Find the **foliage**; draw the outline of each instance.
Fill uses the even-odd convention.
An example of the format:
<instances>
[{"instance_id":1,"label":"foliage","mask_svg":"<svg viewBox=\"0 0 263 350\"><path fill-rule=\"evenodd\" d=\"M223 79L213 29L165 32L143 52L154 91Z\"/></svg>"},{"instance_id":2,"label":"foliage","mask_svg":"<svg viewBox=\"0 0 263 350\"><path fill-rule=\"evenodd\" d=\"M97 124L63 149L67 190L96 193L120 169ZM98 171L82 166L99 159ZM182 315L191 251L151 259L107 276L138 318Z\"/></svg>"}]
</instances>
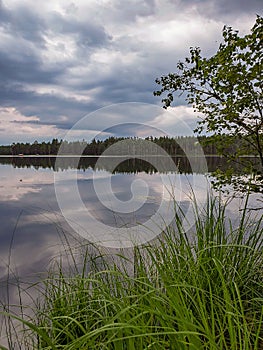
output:
<instances>
[{"instance_id":1,"label":"foliage","mask_svg":"<svg viewBox=\"0 0 263 350\"><path fill-rule=\"evenodd\" d=\"M103 140L98 140L94 139L89 143L84 140L82 141L59 141L53 138L52 142L44 142L40 143L36 140L33 144L27 143L13 143L12 145L0 146L0 155L17 155L21 154L26 155L56 155L59 153L65 155L100 155L110 146L120 141L127 139L140 143L141 139L136 137L131 138L117 137L110 137ZM145 138L145 140L152 142L158 145L171 155L185 155L179 144L191 153L195 152L196 146L197 138L193 136L185 136L173 138L167 136L155 137L150 136ZM208 152L216 152L216 149L212 147L207 148ZM144 144L142 149L145 149Z\"/></svg>"},{"instance_id":2,"label":"foliage","mask_svg":"<svg viewBox=\"0 0 263 350\"><path fill-rule=\"evenodd\" d=\"M176 92L184 96L187 102L194 107L195 111L199 112L201 119L196 130L199 134L206 133L212 136L204 141L217 144L219 153L226 156L227 160L243 162L241 156L248 155L258 156L260 161L260 173L258 173L251 164L247 171L253 172L255 183L258 183L258 190L263 192L263 113L262 109L263 97L263 64L262 60L263 36L263 17L257 16L256 21L249 34L241 38L236 30L225 26L223 30L223 41L214 55L208 58L202 57L200 47L190 47L190 57L186 57L184 61L177 64L178 73L171 73L156 80L157 84L161 85L161 89L153 93L157 96L167 94L162 100L165 108L171 106ZM226 134L232 136L237 140L242 140L242 147L237 147L234 152L228 153L227 149L231 146L232 138L225 138L223 143L219 140ZM232 183L231 169L230 165L228 175L221 174L220 183Z\"/></svg>"},{"instance_id":3,"label":"foliage","mask_svg":"<svg viewBox=\"0 0 263 350\"><path fill-rule=\"evenodd\" d=\"M59 151L62 155L100 155L110 146L120 141L127 139L132 140L134 143L141 142L140 138L109 137L104 140L98 140L94 139L89 143L84 140L82 141L65 141L54 139L50 142L40 142L36 141L32 143L13 143L12 145L0 146L0 154L3 155L38 155L57 155ZM193 156L198 150L196 144L201 141L204 145L203 150L206 155L217 155L219 144L212 144L208 137L202 136L198 137L192 136L186 136L172 137L166 136L154 137L150 136L145 138L145 140L156 144L165 150L168 154L178 156ZM235 139L227 140L228 136L224 135L225 139L224 143L229 143L231 148L241 148L242 141ZM143 150L146 149L142 143ZM186 155L184 150L188 150Z\"/></svg>"},{"instance_id":4,"label":"foliage","mask_svg":"<svg viewBox=\"0 0 263 350\"><path fill-rule=\"evenodd\" d=\"M3 155L17 155L21 154L30 155L52 155L57 154L58 151L62 141L58 141L58 139L54 139L50 142L41 142L41 143L36 140L32 143L24 143L20 142L14 143L11 145L1 145L0 148L0 154Z\"/></svg>"},{"instance_id":5,"label":"foliage","mask_svg":"<svg viewBox=\"0 0 263 350\"><path fill-rule=\"evenodd\" d=\"M154 244L134 249L131 260L124 256L116 255L113 261L99 255L96 259L83 251L82 262L78 265L79 259L73 262L71 273L65 272L62 263L52 267L44 284L40 301L30 322L24 321L25 325L33 333L24 333L29 349L130 349L162 349L191 350L259 349L263 347L262 270L262 220L255 222L248 219L247 211L241 212L239 225L235 228L225 220L226 207L215 200L208 200L207 207L203 213L198 213L195 203L196 220L192 237L183 229L184 216L180 209L176 207L176 223ZM68 256L74 256L71 251Z\"/></svg>"}]
</instances>

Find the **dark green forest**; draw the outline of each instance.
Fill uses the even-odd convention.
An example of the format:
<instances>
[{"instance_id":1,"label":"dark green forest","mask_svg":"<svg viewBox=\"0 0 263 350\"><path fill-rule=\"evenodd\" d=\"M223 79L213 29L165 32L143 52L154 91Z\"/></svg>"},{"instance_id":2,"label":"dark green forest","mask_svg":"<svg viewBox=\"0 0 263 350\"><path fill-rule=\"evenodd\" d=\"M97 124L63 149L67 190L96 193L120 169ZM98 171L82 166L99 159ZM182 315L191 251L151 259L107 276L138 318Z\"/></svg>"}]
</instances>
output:
<instances>
[{"instance_id":1,"label":"dark green forest","mask_svg":"<svg viewBox=\"0 0 263 350\"><path fill-rule=\"evenodd\" d=\"M100 155L110 146L118 142L126 139L130 139L137 143L142 139L136 138L110 137L104 140L98 140L94 139L89 143L85 141L86 140L70 142L54 139L50 142L40 142L36 141L32 143L14 143L11 145L4 145L0 146L0 155L11 155L15 156L20 155L57 155L59 151L66 155ZM253 155L248 149L246 144L245 152L242 153L243 146L242 139L233 137L234 136L221 135L218 139L202 136L197 137L191 136L184 136L173 138L167 136L157 137L148 136L145 140L153 142L164 149L168 154L176 156L181 156L185 155L184 150L187 150L188 154L196 154L198 142L202 145L204 153L207 155L222 155L231 153L235 154L238 152L242 155ZM233 139L231 143L229 147L229 137ZM223 147L228 144L226 148Z\"/></svg>"}]
</instances>

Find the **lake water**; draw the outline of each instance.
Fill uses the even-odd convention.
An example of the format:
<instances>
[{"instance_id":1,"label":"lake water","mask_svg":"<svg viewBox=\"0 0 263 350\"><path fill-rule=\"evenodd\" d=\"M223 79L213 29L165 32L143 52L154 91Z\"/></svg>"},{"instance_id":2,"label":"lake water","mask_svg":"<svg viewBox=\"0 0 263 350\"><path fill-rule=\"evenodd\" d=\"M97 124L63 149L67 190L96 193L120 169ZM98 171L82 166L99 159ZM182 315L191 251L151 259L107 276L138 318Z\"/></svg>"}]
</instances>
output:
<instances>
[{"instance_id":1,"label":"lake water","mask_svg":"<svg viewBox=\"0 0 263 350\"><path fill-rule=\"evenodd\" d=\"M163 173L147 162L140 160L117 160L118 165L112 170L112 164L117 161L107 157L102 163L98 164L98 158L90 157L82 158L80 162L73 158L61 158L57 167L55 157L26 157L20 158L0 157L0 283L1 301L16 300L16 288L11 284L7 290L6 283L7 279L15 285L18 277L24 282L34 280L37 273L46 270L49 263L53 257L58 257L65 249L65 239L73 246L92 240L96 243L102 239L101 227L106 227L108 232L117 228L129 230L143 226L154 214L167 199L163 184L170 184L174 190L173 194L178 203L190 217L189 205L192 190L200 206L205 204L207 192L209 188L209 181L202 168L198 170L199 160L195 159L195 172L192 174L191 165L185 158L174 158L175 169L167 169ZM226 214L236 221L240 215L239 208L242 201L238 198L230 203ZM207 169L208 173L216 169L217 165L222 162L221 158L207 157ZM73 192L77 189L82 208L81 210ZM62 195L66 203L61 204L58 200ZM109 252L114 251L114 245L109 244ZM252 196L251 205L256 202L257 198ZM148 241L159 235L157 231ZM83 230L90 232L87 236L83 235ZM104 241L103 249L108 248ZM156 164L160 164L160 158Z\"/></svg>"},{"instance_id":2,"label":"lake water","mask_svg":"<svg viewBox=\"0 0 263 350\"><path fill-rule=\"evenodd\" d=\"M175 190L173 194L178 203L187 210L189 203L189 196L193 190L197 200L201 204L205 202L209 183L201 168L198 173L198 159L196 160L195 173L192 173L190 163L184 158L174 158L176 169L168 169L164 175L158 172L155 167L145 161L132 159L128 160L117 159L114 171L109 171L112 166L112 158L105 159L103 163L98 163L98 158L94 157L82 158L80 162L72 158L61 158L56 168L56 157L31 157L16 158L0 157L0 258L0 275L3 280L7 272L7 264L11 264L17 274L21 275L41 271L51 256L59 253L61 240L60 229L69 234L73 233L75 226L70 224L69 220L78 220L77 224L89 232L93 229L96 235L96 225L101 223L102 227L117 228L131 228L139 224L143 224L153 216L160 206L165 195L163 187L165 182L171 184ZM82 218L79 214L73 215L77 211L73 190L77 188L85 210ZM72 214L67 222L61 211L61 205L58 205L58 198L62 192L67 201L66 209ZM212 172L223 159L214 157L207 157L208 172ZM240 206L241 201L237 200L229 206L229 216ZM83 240L83 235L74 235ZM71 185L75 179L77 187ZM114 201L118 202L117 208Z\"/></svg>"}]
</instances>

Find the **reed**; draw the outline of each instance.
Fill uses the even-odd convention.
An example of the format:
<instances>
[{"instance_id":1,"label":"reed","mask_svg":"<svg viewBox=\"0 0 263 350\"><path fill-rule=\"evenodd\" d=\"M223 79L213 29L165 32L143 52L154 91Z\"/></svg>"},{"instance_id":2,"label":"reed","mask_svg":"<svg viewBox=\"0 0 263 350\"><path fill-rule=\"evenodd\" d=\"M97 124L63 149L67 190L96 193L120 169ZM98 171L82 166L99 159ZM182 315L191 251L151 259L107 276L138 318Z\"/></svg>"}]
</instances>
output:
<instances>
[{"instance_id":1,"label":"reed","mask_svg":"<svg viewBox=\"0 0 263 350\"><path fill-rule=\"evenodd\" d=\"M52 265L47 278L41 283L39 304L34 306L34 316L29 320L19 318L24 325L23 336L27 341L28 349L111 349L117 350L164 349L189 350L258 349L263 348L263 295L262 242L263 238L262 217L252 221L247 210L243 211L238 227L234 227L225 215L226 207L217 200L209 197L205 211L200 212L195 202L192 203L195 211L195 225L191 232L186 232L183 226L183 212L176 208L175 223L154 243L135 248L133 258L130 262L124 255L118 255L118 264L98 254L95 258L87 248L83 254L81 265L75 263L70 271L65 271L62 261Z\"/></svg>"}]
</instances>

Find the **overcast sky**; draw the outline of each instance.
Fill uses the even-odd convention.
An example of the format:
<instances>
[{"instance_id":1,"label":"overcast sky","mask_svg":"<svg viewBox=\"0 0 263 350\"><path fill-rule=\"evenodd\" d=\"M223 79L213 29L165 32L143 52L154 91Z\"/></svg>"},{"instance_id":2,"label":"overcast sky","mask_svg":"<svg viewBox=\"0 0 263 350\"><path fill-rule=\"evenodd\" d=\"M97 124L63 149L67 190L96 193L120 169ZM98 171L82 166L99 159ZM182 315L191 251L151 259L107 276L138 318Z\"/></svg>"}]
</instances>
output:
<instances>
[{"instance_id":1,"label":"overcast sky","mask_svg":"<svg viewBox=\"0 0 263 350\"><path fill-rule=\"evenodd\" d=\"M188 122L191 126L195 117L191 108L186 106L183 100L175 100L172 116L158 113L161 108L150 108L150 112L143 113L145 104L161 106L161 99L153 96L153 91L157 88L154 78L174 71L178 60L186 56L190 46L200 46L205 56L215 53L221 40L221 34L224 24L229 25L238 30L242 35L248 32L255 21L256 14L262 15L262 0L130 0L57 0L47 1L25 0L0 0L0 145L16 141L50 140L54 137L63 138L66 132L86 115L85 124L78 123L74 136L80 137L76 130L84 128L87 135L107 129L113 130L114 124L127 123L127 129L135 122L143 123L175 133L177 118ZM111 106L108 114L107 106L119 103L123 104L119 111L122 117L116 119ZM140 111L130 113L130 105L126 102L139 102ZM103 107L103 113L95 111ZM115 129L121 134L121 126ZM134 133L136 128L132 127Z\"/></svg>"}]
</instances>

